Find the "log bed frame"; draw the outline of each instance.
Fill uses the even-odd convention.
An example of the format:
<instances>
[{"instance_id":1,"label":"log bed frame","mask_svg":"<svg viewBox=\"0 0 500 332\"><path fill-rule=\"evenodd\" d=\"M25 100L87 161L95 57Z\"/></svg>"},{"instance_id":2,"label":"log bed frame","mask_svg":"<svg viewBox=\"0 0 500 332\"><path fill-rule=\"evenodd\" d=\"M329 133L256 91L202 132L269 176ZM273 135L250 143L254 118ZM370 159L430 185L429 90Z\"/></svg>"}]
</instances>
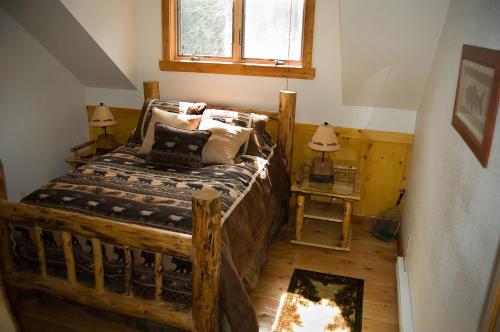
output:
<instances>
[{"instance_id":1,"label":"log bed frame","mask_svg":"<svg viewBox=\"0 0 500 332\"><path fill-rule=\"evenodd\" d=\"M77 213L7 201L3 169L0 161L0 260L3 284L9 295L14 313L19 317L21 309L15 298L16 290L32 290L92 307L193 331L217 331L220 325L219 318L219 286L221 255L221 194L213 190L192 191L192 236L159 229L155 229ZM192 261L193 292L191 308L162 301L161 296L163 279L161 263L162 254L179 256ZM293 132L295 117L296 93L291 91L280 91L279 112L247 109L233 109L242 112L250 112L268 115L271 121L279 122L277 141L278 149L281 149L287 174L291 175ZM132 265L130 248L149 250L155 253L155 299L148 299L133 296L131 291ZM106 290L104 286L103 258L101 247L103 241L125 247L125 292L121 294ZM13 260L12 243L9 225L19 225L29 228L36 245L39 262L39 272L35 273L17 269ZM79 283L76 276L75 263L71 238L73 234L83 236L92 240L95 282L93 287ZM47 270L44 243L41 237L43 229L61 231L67 274L66 280L48 275ZM146 81L144 85L144 100L160 98L158 81Z\"/></svg>"}]
</instances>

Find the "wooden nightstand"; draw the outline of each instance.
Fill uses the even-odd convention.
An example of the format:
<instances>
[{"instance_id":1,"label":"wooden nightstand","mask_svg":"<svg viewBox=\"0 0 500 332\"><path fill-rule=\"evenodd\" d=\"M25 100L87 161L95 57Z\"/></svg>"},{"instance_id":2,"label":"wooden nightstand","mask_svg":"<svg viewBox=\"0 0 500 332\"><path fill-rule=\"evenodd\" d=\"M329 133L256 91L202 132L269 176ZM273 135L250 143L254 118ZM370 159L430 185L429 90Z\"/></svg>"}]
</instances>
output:
<instances>
[{"instance_id":1,"label":"wooden nightstand","mask_svg":"<svg viewBox=\"0 0 500 332\"><path fill-rule=\"evenodd\" d=\"M71 148L70 150L73 154L72 156L65 159L65 162L70 165L73 170L91 161L95 160L99 156L96 152L96 140L90 141ZM87 149L83 151L79 151L86 148Z\"/></svg>"},{"instance_id":2,"label":"wooden nightstand","mask_svg":"<svg viewBox=\"0 0 500 332\"><path fill-rule=\"evenodd\" d=\"M350 250L351 230L351 216L353 203L360 200L360 191L358 187L356 168L352 166L335 166L335 180L333 185L309 182L309 167L302 168L296 180L292 183L291 190L297 196L295 239L292 243L339 250Z\"/></svg>"}]
</instances>

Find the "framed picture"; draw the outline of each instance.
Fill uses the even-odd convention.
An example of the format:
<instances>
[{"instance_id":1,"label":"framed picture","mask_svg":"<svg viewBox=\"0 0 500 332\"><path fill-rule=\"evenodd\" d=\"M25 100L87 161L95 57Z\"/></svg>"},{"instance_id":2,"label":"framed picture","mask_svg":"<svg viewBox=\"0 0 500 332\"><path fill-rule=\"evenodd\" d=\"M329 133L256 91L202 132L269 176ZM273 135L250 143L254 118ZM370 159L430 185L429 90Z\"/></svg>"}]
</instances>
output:
<instances>
[{"instance_id":1,"label":"framed picture","mask_svg":"<svg viewBox=\"0 0 500 332\"><path fill-rule=\"evenodd\" d=\"M462 51L460 70L453 114L452 124L485 168L487 167L494 131L500 96L500 51L483 48L469 45L464 45Z\"/></svg>"}]
</instances>

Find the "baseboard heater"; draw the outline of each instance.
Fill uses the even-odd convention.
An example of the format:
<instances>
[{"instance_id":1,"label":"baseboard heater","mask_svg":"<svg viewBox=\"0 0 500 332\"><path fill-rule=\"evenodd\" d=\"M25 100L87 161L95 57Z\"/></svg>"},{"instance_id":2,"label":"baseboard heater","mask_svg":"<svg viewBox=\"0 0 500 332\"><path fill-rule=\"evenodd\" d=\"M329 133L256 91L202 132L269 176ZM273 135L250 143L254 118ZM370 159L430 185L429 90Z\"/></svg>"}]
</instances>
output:
<instances>
[{"instance_id":1,"label":"baseboard heater","mask_svg":"<svg viewBox=\"0 0 500 332\"><path fill-rule=\"evenodd\" d=\"M398 301L399 323L399 332L413 332L413 318L412 311L409 288L409 281L404 258L398 256L396 266L397 281Z\"/></svg>"}]
</instances>

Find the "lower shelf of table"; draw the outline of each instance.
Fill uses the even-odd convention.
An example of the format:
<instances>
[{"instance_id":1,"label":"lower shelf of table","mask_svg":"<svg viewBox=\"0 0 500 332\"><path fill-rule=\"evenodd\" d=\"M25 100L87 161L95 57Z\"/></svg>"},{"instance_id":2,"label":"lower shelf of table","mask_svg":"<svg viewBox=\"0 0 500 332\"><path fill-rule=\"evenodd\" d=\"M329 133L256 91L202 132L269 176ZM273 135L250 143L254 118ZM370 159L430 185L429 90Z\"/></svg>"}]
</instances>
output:
<instances>
[{"instance_id":1,"label":"lower shelf of table","mask_svg":"<svg viewBox=\"0 0 500 332\"><path fill-rule=\"evenodd\" d=\"M342 231L342 224L314 219L304 218L304 223L302 231L302 236L300 241L292 240L291 243L330 249L349 251L350 250L352 234L352 229L349 230L349 238L347 247L341 247L340 243Z\"/></svg>"}]
</instances>

